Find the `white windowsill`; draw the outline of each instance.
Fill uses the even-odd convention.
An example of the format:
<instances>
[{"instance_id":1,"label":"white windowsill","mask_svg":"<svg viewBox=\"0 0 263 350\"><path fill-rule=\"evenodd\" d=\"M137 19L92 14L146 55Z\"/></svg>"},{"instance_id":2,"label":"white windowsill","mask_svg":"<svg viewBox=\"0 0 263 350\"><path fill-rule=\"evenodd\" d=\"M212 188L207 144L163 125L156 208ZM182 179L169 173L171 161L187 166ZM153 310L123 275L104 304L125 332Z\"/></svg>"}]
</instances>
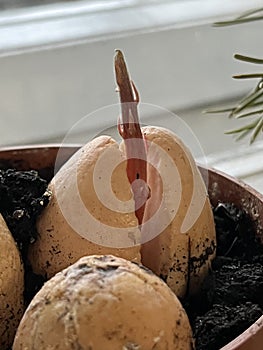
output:
<instances>
[{"instance_id":1,"label":"white windowsill","mask_svg":"<svg viewBox=\"0 0 263 350\"><path fill-rule=\"evenodd\" d=\"M263 161L262 163L263 155L263 141L255 142L255 145L244 145L240 146L238 150L225 152L222 153L212 154L207 157L207 164L228 174L241 179L256 189L263 194Z\"/></svg>"},{"instance_id":2,"label":"white windowsill","mask_svg":"<svg viewBox=\"0 0 263 350\"><path fill-rule=\"evenodd\" d=\"M3 35L0 36L0 54L4 56L16 53L25 50L36 50L53 47L57 47L93 41L99 41L132 35L201 25L228 18L252 8L261 7L262 0L239 1L205 0L149 1L124 0L122 1L110 0L108 1L78 1L25 8L21 9L2 11L0 15L0 29Z\"/></svg>"}]
</instances>

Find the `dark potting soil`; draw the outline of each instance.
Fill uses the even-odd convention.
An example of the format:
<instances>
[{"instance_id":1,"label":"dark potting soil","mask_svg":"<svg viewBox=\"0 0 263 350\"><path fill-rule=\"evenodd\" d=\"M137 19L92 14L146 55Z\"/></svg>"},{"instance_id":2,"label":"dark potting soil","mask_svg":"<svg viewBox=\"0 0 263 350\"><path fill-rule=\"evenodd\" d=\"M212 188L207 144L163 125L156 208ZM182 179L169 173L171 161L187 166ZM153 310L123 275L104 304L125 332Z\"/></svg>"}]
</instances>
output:
<instances>
[{"instance_id":1,"label":"dark potting soil","mask_svg":"<svg viewBox=\"0 0 263 350\"><path fill-rule=\"evenodd\" d=\"M199 295L193 298L182 301L190 320L196 340L196 350L215 350L219 349L240 334L258 319L263 313L263 247L255 236L252 223L245 213L230 204L219 203L214 211L217 235L217 256L213 262L211 271L204 282ZM48 182L40 177L36 171L30 171L0 170L0 211L15 239L21 252L25 268L25 299L27 304L44 283L44 278L33 273L27 260L27 247L37 239L36 220L43 209L48 203L49 195L46 191Z\"/></svg>"},{"instance_id":2,"label":"dark potting soil","mask_svg":"<svg viewBox=\"0 0 263 350\"><path fill-rule=\"evenodd\" d=\"M244 331L258 319L263 313L263 246L255 236L253 224L246 214L234 206L230 204L219 203L214 210L214 214L217 236L217 255L212 264L212 270L204 282L199 295L195 296L194 298L183 301L185 307L188 314L196 341L196 350L216 350L221 348L235 338Z\"/></svg>"},{"instance_id":3,"label":"dark potting soil","mask_svg":"<svg viewBox=\"0 0 263 350\"><path fill-rule=\"evenodd\" d=\"M4 218L14 238L21 253L25 271L25 303L28 304L35 294L41 287L45 280L42 276L37 275L33 273L30 265L27 260L27 253L29 245L33 243L37 238L36 222L37 218L49 201L49 194L47 191L47 181L39 177L38 173L35 171L17 171L13 169L3 170L0 169L0 212Z\"/></svg>"}]
</instances>

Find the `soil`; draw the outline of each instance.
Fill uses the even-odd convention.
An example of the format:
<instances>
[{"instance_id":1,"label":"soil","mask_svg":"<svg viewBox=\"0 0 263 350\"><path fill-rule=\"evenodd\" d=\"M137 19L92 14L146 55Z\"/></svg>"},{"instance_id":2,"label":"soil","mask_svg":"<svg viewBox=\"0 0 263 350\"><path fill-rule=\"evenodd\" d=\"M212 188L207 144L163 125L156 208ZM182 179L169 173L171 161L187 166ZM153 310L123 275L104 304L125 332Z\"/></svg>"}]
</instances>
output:
<instances>
[{"instance_id":1,"label":"soil","mask_svg":"<svg viewBox=\"0 0 263 350\"><path fill-rule=\"evenodd\" d=\"M181 300L188 314L196 341L196 350L217 350L228 343L255 322L263 313L263 247L254 234L255 230L251 221L244 213L231 204L220 203L213 209L216 226L217 236L217 257L213 260L212 268L201 289L200 294L191 299ZM26 258L29 245L37 239L36 222L37 217L48 203L47 181L41 178L36 171L0 170L0 211L5 219L20 249L25 266L25 283L26 287L25 296L26 303L28 303L43 284L46 278L33 274Z\"/></svg>"},{"instance_id":2,"label":"soil","mask_svg":"<svg viewBox=\"0 0 263 350\"><path fill-rule=\"evenodd\" d=\"M37 218L49 201L49 193L46 192L47 186L47 181L41 178L36 171L18 171L11 169L6 170L0 170L0 211L6 222L20 250L25 270L25 301L27 305L46 280L41 276L35 275L32 271L30 265L27 260L27 253L29 245L33 243L37 238L36 222Z\"/></svg>"},{"instance_id":3,"label":"soil","mask_svg":"<svg viewBox=\"0 0 263 350\"><path fill-rule=\"evenodd\" d=\"M251 221L246 214L231 204L219 203L213 211L215 220L217 236L217 255L212 264L212 270L205 280L199 295L195 296L194 298L183 301L183 303L189 316L196 342L196 350L215 350L219 349L228 343L244 331L260 317L263 313L263 247L255 235L255 231Z\"/></svg>"}]
</instances>

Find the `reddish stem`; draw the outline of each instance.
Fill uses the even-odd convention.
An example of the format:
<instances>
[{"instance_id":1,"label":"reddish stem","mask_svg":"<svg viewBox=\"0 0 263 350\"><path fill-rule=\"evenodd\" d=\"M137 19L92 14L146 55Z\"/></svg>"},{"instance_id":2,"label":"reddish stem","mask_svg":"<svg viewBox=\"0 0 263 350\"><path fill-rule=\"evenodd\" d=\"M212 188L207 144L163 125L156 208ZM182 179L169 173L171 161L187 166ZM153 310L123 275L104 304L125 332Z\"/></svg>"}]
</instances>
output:
<instances>
[{"instance_id":1,"label":"reddish stem","mask_svg":"<svg viewBox=\"0 0 263 350\"><path fill-rule=\"evenodd\" d=\"M127 175L132 188L135 204L135 214L140 225L142 224L143 214L144 216L145 203L149 196L149 190L147 184L147 159L145 143L143 137L140 126L137 108L139 101L139 94L134 84L130 79L123 55L121 51L117 49L115 59L115 71L121 105L121 117L118 123L118 129L120 134L124 141L127 160Z\"/></svg>"}]
</instances>

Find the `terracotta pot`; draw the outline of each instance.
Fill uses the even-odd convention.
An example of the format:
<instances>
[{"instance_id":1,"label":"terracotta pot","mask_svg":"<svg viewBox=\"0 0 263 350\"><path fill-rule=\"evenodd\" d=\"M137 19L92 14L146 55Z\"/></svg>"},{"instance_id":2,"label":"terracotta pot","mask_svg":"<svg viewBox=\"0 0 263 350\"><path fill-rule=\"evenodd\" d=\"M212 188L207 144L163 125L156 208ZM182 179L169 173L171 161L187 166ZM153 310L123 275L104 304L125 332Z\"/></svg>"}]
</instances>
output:
<instances>
[{"instance_id":1,"label":"terracotta pot","mask_svg":"<svg viewBox=\"0 0 263 350\"><path fill-rule=\"evenodd\" d=\"M242 208L251 218L255 226L256 231L263 244L263 196L249 186L223 173L213 169L208 169L208 184L209 196L212 204L215 205L219 202L217 201L234 203L238 208ZM0 149L0 168L7 168L14 167L20 170L26 170L33 169L38 170L43 177L50 181L54 173L54 167L59 145L46 145L42 146L35 146L14 148ZM221 350L258 350L262 348L263 338L263 316L248 329L233 341L222 348ZM80 147L77 145L69 145L60 149L60 155L59 164L61 165ZM206 170L200 166L200 170L203 175L207 175Z\"/></svg>"}]
</instances>

